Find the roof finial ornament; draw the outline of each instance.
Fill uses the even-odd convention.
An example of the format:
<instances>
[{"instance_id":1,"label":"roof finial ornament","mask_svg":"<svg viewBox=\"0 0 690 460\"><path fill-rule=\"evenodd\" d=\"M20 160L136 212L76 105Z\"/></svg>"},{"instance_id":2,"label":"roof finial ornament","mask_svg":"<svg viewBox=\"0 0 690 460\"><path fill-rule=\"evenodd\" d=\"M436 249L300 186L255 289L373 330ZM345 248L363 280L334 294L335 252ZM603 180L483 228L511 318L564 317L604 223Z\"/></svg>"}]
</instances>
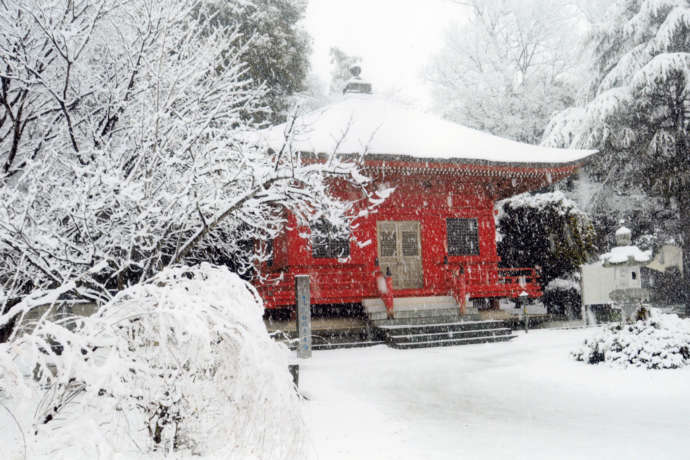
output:
<instances>
[{"instance_id":1,"label":"roof finial ornament","mask_svg":"<svg viewBox=\"0 0 690 460\"><path fill-rule=\"evenodd\" d=\"M352 93L357 94L372 94L372 87L371 83L362 80L360 76L362 68L358 65L354 65L349 68L351 75L352 73L352 78L348 81L343 90L343 94L348 94Z\"/></svg>"},{"instance_id":2,"label":"roof finial ornament","mask_svg":"<svg viewBox=\"0 0 690 460\"><path fill-rule=\"evenodd\" d=\"M616 243L618 247L626 246L630 246L632 243L632 234L631 230L623 225L623 221L621 221L621 225L615 233Z\"/></svg>"}]
</instances>

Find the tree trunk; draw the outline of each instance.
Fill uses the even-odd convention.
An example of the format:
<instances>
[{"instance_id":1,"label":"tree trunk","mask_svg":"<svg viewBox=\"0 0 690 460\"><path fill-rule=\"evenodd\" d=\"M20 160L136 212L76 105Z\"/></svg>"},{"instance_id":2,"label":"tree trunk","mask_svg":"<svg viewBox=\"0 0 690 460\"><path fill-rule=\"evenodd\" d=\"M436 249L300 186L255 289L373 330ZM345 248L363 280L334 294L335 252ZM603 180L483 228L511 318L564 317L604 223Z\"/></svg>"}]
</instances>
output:
<instances>
[{"instance_id":1,"label":"tree trunk","mask_svg":"<svg viewBox=\"0 0 690 460\"><path fill-rule=\"evenodd\" d=\"M686 193L679 197L679 215L681 226L681 234L682 240L681 245L683 252L683 281L681 289L682 298L685 304L687 314L690 314L690 193Z\"/></svg>"}]
</instances>

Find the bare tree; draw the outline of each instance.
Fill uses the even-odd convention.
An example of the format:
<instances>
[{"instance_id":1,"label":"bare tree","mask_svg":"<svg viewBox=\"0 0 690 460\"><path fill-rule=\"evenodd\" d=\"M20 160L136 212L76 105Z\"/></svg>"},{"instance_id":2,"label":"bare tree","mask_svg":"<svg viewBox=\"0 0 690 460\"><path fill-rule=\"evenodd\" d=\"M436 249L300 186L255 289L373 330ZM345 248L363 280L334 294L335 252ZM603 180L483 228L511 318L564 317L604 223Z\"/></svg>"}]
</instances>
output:
<instances>
[{"instance_id":1,"label":"bare tree","mask_svg":"<svg viewBox=\"0 0 690 460\"><path fill-rule=\"evenodd\" d=\"M256 128L246 121L254 111L264 110L259 103L263 92L245 78L244 48L253 42L241 39L236 26L216 26L202 4L180 0L6 0L0 3L0 48L2 91L0 102L0 159L3 165L0 180L0 278L5 294L0 303L5 311L12 299L25 299L3 318L41 300L47 291L99 300L108 299L112 291L148 279L170 263L191 263L212 257L234 261L241 270L252 264L253 250L241 242L254 238L272 238L285 224L286 211L295 214L301 222L322 215L338 220L355 219L347 213L351 203L330 198L333 179L360 186L366 183L354 160L305 161L290 146L291 132L286 133L284 147L275 153L261 144Z\"/></svg>"},{"instance_id":2,"label":"bare tree","mask_svg":"<svg viewBox=\"0 0 690 460\"><path fill-rule=\"evenodd\" d=\"M567 1L552 2L541 0L518 1L510 0L470 0L457 3L468 7L470 16L467 22L456 24L447 31L443 50L433 58L426 75L433 85L433 96L436 109L446 117L463 124L498 135L530 143L538 142L551 114L571 104L574 91L571 82L576 69L575 57L576 26L580 16L573 6Z\"/></svg>"}]
</instances>

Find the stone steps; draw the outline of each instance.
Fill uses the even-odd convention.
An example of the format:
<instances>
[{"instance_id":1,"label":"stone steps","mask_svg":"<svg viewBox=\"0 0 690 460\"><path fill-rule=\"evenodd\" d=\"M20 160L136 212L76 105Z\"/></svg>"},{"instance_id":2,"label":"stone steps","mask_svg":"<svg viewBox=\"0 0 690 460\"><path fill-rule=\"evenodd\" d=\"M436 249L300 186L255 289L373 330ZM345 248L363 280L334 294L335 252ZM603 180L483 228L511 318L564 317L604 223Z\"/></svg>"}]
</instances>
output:
<instances>
[{"instance_id":1,"label":"stone steps","mask_svg":"<svg viewBox=\"0 0 690 460\"><path fill-rule=\"evenodd\" d=\"M366 347L385 344L398 349L435 347L507 341L515 337L507 323L502 320L480 320L477 309L468 305L465 315L460 315L459 308L453 297L440 297L396 298L394 306L395 319L388 319L385 307L380 299L365 299L362 305L369 320L352 327L332 327L312 329L312 350L323 350ZM291 331L288 338L293 339L297 336L296 331Z\"/></svg>"},{"instance_id":2,"label":"stone steps","mask_svg":"<svg viewBox=\"0 0 690 460\"><path fill-rule=\"evenodd\" d=\"M393 320L399 324L403 324L412 321L434 321L434 317L438 322L443 321L477 320L480 317L478 312L467 311L465 315L460 315L457 309L444 309L440 310L424 311L423 313L415 311L396 311ZM386 312L376 312L368 315L371 323L376 325L383 324L389 324L389 320Z\"/></svg>"},{"instance_id":3,"label":"stone steps","mask_svg":"<svg viewBox=\"0 0 690 460\"><path fill-rule=\"evenodd\" d=\"M516 337L512 335L502 335L504 336L486 337L479 337L459 339L441 340L422 342L388 343L392 348L401 349L426 348L441 347L463 345L501 342L506 342Z\"/></svg>"},{"instance_id":4,"label":"stone steps","mask_svg":"<svg viewBox=\"0 0 690 460\"><path fill-rule=\"evenodd\" d=\"M397 343L404 342L425 342L464 339L484 337L495 337L511 335L512 331L508 328L497 328L491 329L465 330L429 333L407 334L390 334L389 336L392 341Z\"/></svg>"},{"instance_id":5,"label":"stone steps","mask_svg":"<svg viewBox=\"0 0 690 460\"><path fill-rule=\"evenodd\" d=\"M380 325L376 327L385 333L393 335L403 335L432 333L458 331L470 331L486 329L500 329L504 328L509 329L503 321L497 320L484 320L458 321L457 319L453 321L437 321L401 323L392 323Z\"/></svg>"},{"instance_id":6,"label":"stone steps","mask_svg":"<svg viewBox=\"0 0 690 460\"><path fill-rule=\"evenodd\" d=\"M389 320L387 324L380 324L376 326L389 346L400 349L437 347L507 341L513 338L512 331L503 321L493 320L482 321L478 320L463 321L454 317L449 321L438 321L441 317L418 317L416 322L411 321L407 323L400 319L394 320Z\"/></svg>"}]
</instances>

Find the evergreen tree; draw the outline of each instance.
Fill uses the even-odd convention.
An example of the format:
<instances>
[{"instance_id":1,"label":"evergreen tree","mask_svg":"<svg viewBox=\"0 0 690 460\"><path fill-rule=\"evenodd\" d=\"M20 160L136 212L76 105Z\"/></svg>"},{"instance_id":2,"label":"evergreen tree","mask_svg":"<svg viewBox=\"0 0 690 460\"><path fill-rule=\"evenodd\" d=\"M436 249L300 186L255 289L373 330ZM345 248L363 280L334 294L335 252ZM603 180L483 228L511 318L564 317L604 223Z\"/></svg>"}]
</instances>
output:
<instances>
[{"instance_id":1,"label":"evergreen tree","mask_svg":"<svg viewBox=\"0 0 690 460\"><path fill-rule=\"evenodd\" d=\"M236 27L242 36L242 41L249 45L244 48L242 59L247 66L247 75L256 86L264 84L267 90L264 102L269 110L263 118L272 123L284 121L289 107L290 97L307 89L311 43L310 37L300 24L306 11L306 0L205 0L218 23L231 27Z\"/></svg>"},{"instance_id":2,"label":"evergreen tree","mask_svg":"<svg viewBox=\"0 0 690 460\"><path fill-rule=\"evenodd\" d=\"M560 284L573 285L579 266L587 261L595 249L595 234L588 216L560 192L534 194L526 193L496 203L499 213L497 220L497 232L499 236L497 248L502 264L506 267L540 267L540 283L545 292L552 281L561 280ZM563 295L574 296L569 293L546 296L548 298L563 305ZM566 303L579 304L572 300Z\"/></svg>"},{"instance_id":3,"label":"evergreen tree","mask_svg":"<svg viewBox=\"0 0 690 460\"><path fill-rule=\"evenodd\" d=\"M547 128L544 144L560 146L596 148L602 152L588 169L593 178L624 194L640 190L652 197L660 197L677 215L684 252L684 272L687 281L690 270L690 138L688 131L690 120L690 5L687 0L618 0L612 8L609 20L596 27L588 43L594 59L593 77L582 106L568 109L554 117Z\"/></svg>"}]
</instances>

